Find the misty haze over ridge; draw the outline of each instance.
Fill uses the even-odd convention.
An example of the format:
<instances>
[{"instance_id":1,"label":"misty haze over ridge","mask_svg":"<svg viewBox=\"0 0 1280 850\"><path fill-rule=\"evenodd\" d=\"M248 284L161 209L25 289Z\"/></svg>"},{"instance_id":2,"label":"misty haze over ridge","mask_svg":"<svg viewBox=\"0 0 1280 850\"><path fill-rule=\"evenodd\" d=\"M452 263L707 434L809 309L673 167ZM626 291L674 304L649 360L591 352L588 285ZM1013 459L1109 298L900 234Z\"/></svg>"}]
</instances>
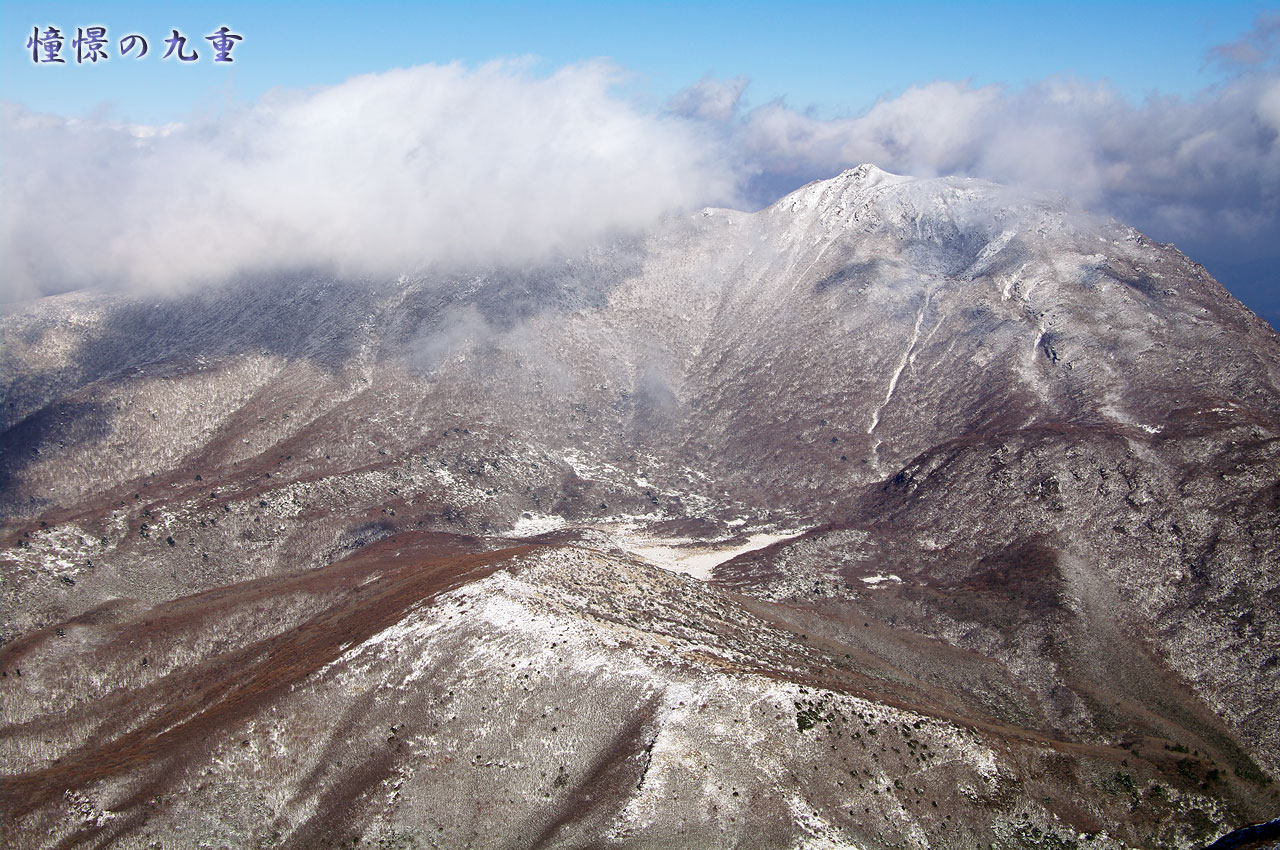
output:
<instances>
[{"instance_id":1,"label":"misty haze over ridge","mask_svg":"<svg viewBox=\"0 0 1280 850\"><path fill-rule=\"evenodd\" d=\"M273 94L246 109L156 129L38 115L10 103L2 107L4 215L0 233L5 268L4 301L102 285L161 293L234 276L308 268L347 277L384 278L473 264L517 266L575 253L596 240L644 229L664 214L706 205L757 209L800 185L864 161L906 175L973 175L1031 191L1061 192L1090 210L1113 215L1201 261L1257 313L1276 323L1280 304L1274 285L1280 230L1280 82L1276 45L1280 16L1263 16L1246 39L1216 48L1208 58L1234 75L1193 98L1155 97L1135 106L1101 83L1054 77L1020 90L939 80L884 99L857 117L822 119L779 101L751 106L746 78L701 80L655 111L619 93L625 71L605 62L578 64L541 76L526 63L493 63L477 68L427 65L358 76L335 87Z\"/></svg>"}]
</instances>

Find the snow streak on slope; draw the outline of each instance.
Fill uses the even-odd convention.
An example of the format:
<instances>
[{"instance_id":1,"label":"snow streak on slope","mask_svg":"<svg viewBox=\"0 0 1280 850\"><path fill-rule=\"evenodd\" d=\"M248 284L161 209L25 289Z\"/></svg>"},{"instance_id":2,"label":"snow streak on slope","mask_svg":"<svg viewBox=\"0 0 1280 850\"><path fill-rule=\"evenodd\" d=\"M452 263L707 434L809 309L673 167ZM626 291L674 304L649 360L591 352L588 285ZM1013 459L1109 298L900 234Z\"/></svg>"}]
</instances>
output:
<instances>
[{"instance_id":1,"label":"snow streak on slope","mask_svg":"<svg viewBox=\"0 0 1280 850\"><path fill-rule=\"evenodd\" d=\"M867 429L867 433L871 434L879 423L881 414L890 401L897 385L898 380L910 361L912 353L919 338L921 323L928 306L928 294L916 314L909 341L900 358L890 379L884 400L874 409L871 422Z\"/></svg>"}]
</instances>

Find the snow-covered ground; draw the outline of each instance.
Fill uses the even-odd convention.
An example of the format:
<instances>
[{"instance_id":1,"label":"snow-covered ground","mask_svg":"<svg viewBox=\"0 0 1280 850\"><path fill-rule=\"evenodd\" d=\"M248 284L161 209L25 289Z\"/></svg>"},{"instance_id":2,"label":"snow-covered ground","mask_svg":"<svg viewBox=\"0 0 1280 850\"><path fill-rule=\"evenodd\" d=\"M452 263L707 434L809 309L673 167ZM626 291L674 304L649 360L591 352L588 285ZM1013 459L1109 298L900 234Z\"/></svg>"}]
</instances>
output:
<instances>
[{"instance_id":1,"label":"snow-covered ground","mask_svg":"<svg viewBox=\"0 0 1280 850\"><path fill-rule=\"evenodd\" d=\"M681 538L666 538L647 535L633 527L624 526L610 531L619 547L653 565L672 572L686 574L703 581L709 580L715 567L741 554L759 549L801 535L806 529L784 530L778 533L758 533L750 535L745 543L725 544Z\"/></svg>"}]
</instances>

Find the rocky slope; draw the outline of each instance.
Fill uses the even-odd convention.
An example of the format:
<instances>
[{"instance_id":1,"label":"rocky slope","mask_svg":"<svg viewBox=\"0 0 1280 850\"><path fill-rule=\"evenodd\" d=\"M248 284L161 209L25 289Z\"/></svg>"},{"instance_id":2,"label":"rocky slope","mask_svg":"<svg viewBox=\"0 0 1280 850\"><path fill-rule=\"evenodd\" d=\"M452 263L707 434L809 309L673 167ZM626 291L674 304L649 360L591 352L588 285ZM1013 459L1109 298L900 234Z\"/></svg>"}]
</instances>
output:
<instances>
[{"instance_id":1,"label":"rocky slope","mask_svg":"<svg viewBox=\"0 0 1280 850\"><path fill-rule=\"evenodd\" d=\"M241 282L161 300L83 293L37 301L5 318L0 395L4 671L5 827L14 846L145 846L168 835L240 846L914 846L1193 846L1280 808L1280 632L1280 338L1177 250L1049 199L1022 197L978 180L911 180L863 165L754 214L710 209L541 269L425 272L390 283L301 277ZM651 561L709 579L672 576Z\"/></svg>"}]
</instances>

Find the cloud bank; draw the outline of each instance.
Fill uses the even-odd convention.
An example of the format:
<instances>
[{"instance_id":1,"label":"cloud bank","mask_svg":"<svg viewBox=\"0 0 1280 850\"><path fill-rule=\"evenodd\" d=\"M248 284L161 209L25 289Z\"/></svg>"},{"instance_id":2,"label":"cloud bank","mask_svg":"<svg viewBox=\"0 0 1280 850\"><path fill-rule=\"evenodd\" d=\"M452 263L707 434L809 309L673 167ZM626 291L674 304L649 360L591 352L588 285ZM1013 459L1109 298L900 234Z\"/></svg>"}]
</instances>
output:
<instances>
[{"instance_id":1,"label":"cloud bank","mask_svg":"<svg viewBox=\"0 0 1280 850\"><path fill-rule=\"evenodd\" d=\"M310 267L345 276L387 276L439 265L523 263L573 251L592 239L649 225L665 211L734 198L735 177L698 125L672 115L645 114L613 93L620 72L604 63L567 67L543 78L508 62L469 70L456 66L426 66L357 77L330 89L272 97L244 111L212 120L156 130L39 116L10 105L2 113L4 218L0 226L9 298L103 283L160 291L239 273Z\"/></svg>"},{"instance_id":2,"label":"cloud bank","mask_svg":"<svg viewBox=\"0 0 1280 850\"><path fill-rule=\"evenodd\" d=\"M1117 217L1204 260L1243 261L1280 256L1280 16L1264 16L1241 41L1215 48L1206 60L1230 71L1227 81L1190 98L1154 97L1135 105L1102 83L1061 78L1018 89L940 80L882 100L856 117L824 119L777 101L750 108L746 78L700 80L654 112L618 94L619 70L606 64L575 65L541 77L518 64L426 66L364 76L321 90L278 95L219 119L148 130L36 115L11 105L0 111L4 150L0 236L7 299L104 283L161 290L243 273L307 267L340 275L386 277L434 266L529 263L574 250L595 239L648 226L664 213L713 204L759 207L810 180L830 176L861 162L915 175L962 174L1069 195L1086 206Z\"/></svg>"}]
</instances>

